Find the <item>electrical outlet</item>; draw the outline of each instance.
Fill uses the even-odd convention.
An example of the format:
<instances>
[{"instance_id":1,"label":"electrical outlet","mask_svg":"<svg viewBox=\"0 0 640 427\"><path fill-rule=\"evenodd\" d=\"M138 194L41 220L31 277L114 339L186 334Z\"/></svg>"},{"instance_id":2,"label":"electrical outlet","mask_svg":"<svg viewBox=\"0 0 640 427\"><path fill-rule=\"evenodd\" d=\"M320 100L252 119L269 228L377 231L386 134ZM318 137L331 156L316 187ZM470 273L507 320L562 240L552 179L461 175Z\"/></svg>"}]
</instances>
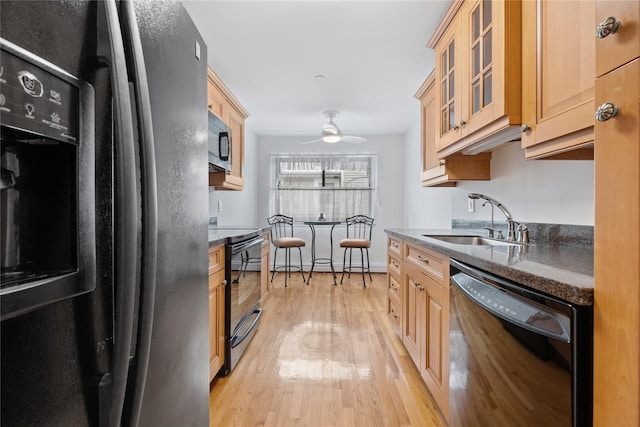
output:
<instances>
[{"instance_id":1,"label":"electrical outlet","mask_svg":"<svg viewBox=\"0 0 640 427\"><path fill-rule=\"evenodd\" d=\"M475 212L475 200L470 198L468 200L468 212L472 213Z\"/></svg>"},{"instance_id":2,"label":"electrical outlet","mask_svg":"<svg viewBox=\"0 0 640 427\"><path fill-rule=\"evenodd\" d=\"M220 199L218 202L218 212L222 212L223 208L222 207L222 202Z\"/></svg>"}]
</instances>

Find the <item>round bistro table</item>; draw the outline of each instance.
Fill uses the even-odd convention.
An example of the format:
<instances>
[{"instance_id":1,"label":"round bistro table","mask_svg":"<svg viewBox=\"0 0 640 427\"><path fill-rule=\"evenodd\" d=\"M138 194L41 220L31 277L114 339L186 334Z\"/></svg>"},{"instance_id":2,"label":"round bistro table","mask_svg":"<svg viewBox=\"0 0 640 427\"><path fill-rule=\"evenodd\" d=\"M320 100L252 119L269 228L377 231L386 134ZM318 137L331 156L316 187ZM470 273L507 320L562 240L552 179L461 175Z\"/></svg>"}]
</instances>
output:
<instances>
[{"instance_id":1,"label":"round bistro table","mask_svg":"<svg viewBox=\"0 0 640 427\"><path fill-rule=\"evenodd\" d=\"M313 221L304 221L304 223L310 227L312 234L311 250L312 262L312 266L307 281L308 284L312 276L315 264L329 264L330 266L334 281L334 285L337 285L336 276L333 264L333 231L336 225L341 224L343 221L324 221L317 220ZM316 239L316 226L331 226L330 235L330 257L317 257L315 245Z\"/></svg>"}]
</instances>

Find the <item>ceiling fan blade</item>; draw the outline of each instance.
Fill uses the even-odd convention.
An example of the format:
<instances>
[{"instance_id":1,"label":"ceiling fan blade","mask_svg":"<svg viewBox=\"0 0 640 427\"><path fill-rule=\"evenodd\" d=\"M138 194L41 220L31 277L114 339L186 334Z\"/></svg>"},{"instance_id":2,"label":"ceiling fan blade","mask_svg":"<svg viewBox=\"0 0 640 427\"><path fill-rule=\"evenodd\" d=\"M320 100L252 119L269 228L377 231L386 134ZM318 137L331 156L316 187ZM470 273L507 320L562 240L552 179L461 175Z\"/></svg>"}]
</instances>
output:
<instances>
[{"instance_id":1,"label":"ceiling fan blade","mask_svg":"<svg viewBox=\"0 0 640 427\"><path fill-rule=\"evenodd\" d=\"M313 143L320 142L323 140L319 138L319 139L310 140L310 141L301 142L300 145L304 145Z\"/></svg>"},{"instance_id":2,"label":"ceiling fan blade","mask_svg":"<svg viewBox=\"0 0 640 427\"><path fill-rule=\"evenodd\" d=\"M341 139L341 142L352 143L362 143L366 141L366 138L357 136L353 136L343 135Z\"/></svg>"}]
</instances>

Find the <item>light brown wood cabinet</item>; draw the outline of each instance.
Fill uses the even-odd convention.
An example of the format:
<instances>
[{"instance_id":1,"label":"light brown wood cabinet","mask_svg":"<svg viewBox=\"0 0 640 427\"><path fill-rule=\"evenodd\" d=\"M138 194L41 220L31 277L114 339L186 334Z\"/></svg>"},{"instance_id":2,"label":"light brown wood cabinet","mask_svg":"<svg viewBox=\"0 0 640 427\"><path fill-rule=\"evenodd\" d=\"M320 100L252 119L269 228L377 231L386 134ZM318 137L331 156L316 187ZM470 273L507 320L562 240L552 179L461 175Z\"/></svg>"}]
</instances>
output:
<instances>
[{"instance_id":1,"label":"light brown wood cabinet","mask_svg":"<svg viewBox=\"0 0 640 427\"><path fill-rule=\"evenodd\" d=\"M231 162L231 170L228 172L213 172L209 173L209 186L214 187L218 190L242 190L244 183L244 149L245 119L250 115L227 88L211 68L208 68L208 109L224 122L231 129L231 148L230 152Z\"/></svg>"},{"instance_id":2,"label":"light brown wood cabinet","mask_svg":"<svg viewBox=\"0 0 640 427\"><path fill-rule=\"evenodd\" d=\"M439 159L437 155L436 139L437 129L436 122L438 114L436 107L435 92L435 69L427 78L414 97L420 101L421 111L421 145L422 165L421 182L422 186L454 186L458 180L490 180L490 165L491 153L483 153L472 156L454 154L444 159Z\"/></svg>"},{"instance_id":3,"label":"light brown wood cabinet","mask_svg":"<svg viewBox=\"0 0 640 427\"><path fill-rule=\"evenodd\" d=\"M226 123L226 121L224 117L226 98L220 88L220 84L221 82L215 73L208 67L208 80L207 84L208 96L208 110Z\"/></svg>"},{"instance_id":4,"label":"light brown wood cabinet","mask_svg":"<svg viewBox=\"0 0 640 427\"><path fill-rule=\"evenodd\" d=\"M443 158L455 153L475 154L489 150L495 145L519 139L521 119L521 1L494 2L475 0L454 0L427 46L435 50L436 60L436 70L435 74L437 123L436 145L438 157Z\"/></svg>"},{"instance_id":5,"label":"light brown wood cabinet","mask_svg":"<svg viewBox=\"0 0 640 427\"><path fill-rule=\"evenodd\" d=\"M538 0L522 2L522 107L523 123L521 143L526 159L550 158L573 159L593 159L594 123L595 35L594 20L595 10L594 1L564 2Z\"/></svg>"},{"instance_id":6,"label":"light brown wood cabinet","mask_svg":"<svg viewBox=\"0 0 640 427\"><path fill-rule=\"evenodd\" d=\"M602 32L601 37L597 37L595 42L596 56L596 75L599 77L637 58L640 52L640 8L638 2L633 0L615 1L606 1L600 0L595 2L595 26L602 26ZM618 28L610 32L605 28L610 24Z\"/></svg>"},{"instance_id":7,"label":"light brown wood cabinet","mask_svg":"<svg viewBox=\"0 0 640 427\"><path fill-rule=\"evenodd\" d=\"M597 78L595 85L595 106L599 107L609 103L617 114L607 118L603 113L595 123L595 197L594 262L594 427L618 425L640 425L640 317L640 202L640 58L640 3L636 1L597 1L593 30L610 16L620 23L616 32L595 40Z\"/></svg>"},{"instance_id":8,"label":"light brown wood cabinet","mask_svg":"<svg viewBox=\"0 0 640 427\"><path fill-rule=\"evenodd\" d=\"M388 237L387 264L388 301L388 314L393 325L397 335L401 338L402 316L402 298L403 296L401 291L402 271L401 250L402 240L391 237Z\"/></svg>"},{"instance_id":9,"label":"light brown wood cabinet","mask_svg":"<svg viewBox=\"0 0 640 427\"><path fill-rule=\"evenodd\" d=\"M225 278L224 257L225 259L224 245L209 248L209 344L210 354L209 358L210 372L210 383L225 362L225 333L224 329L225 309L225 292L226 282Z\"/></svg>"},{"instance_id":10,"label":"light brown wood cabinet","mask_svg":"<svg viewBox=\"0 0 640 427\"><path fill-rule=\"evenodd\" d=\"M405 317L402 327L402 340L408 353L416 366L420 369L420 350L421 338L424 333L424 305L422 295L418 291L422 277L418 270L413 265L408 265L404 267L403 292L406 296L403 309L405 313Z\"/></svg>"},{"instance_id":11,"label":"light brown wood cabinet","mask_svg":"<svg viewBox=\"0 0 640 427\"><path fill-rule=\"evenodd\" d=\"M449 258L436 252L406 242L402 242L403 260L401 292L403 296L402 317L402 340L409 354L419 371L428 388L444 415L448 418L449 398Z\"/></svg>"},{"instance_id":12,"label":"light brown wood cabinet","mask_svg":"<svg viewBox=\"0 0 640 427\"><path fill-rule=\"evenodd\" d=\"M448 420L449 414L449 327L449 293L448 278L446 286L427 277L424 283L424 307L423 312L424 320L423 324L425 328L421 343L420 350L421 357L420 368L421 375L442 411Z\"/></svg>"}]
</instances>

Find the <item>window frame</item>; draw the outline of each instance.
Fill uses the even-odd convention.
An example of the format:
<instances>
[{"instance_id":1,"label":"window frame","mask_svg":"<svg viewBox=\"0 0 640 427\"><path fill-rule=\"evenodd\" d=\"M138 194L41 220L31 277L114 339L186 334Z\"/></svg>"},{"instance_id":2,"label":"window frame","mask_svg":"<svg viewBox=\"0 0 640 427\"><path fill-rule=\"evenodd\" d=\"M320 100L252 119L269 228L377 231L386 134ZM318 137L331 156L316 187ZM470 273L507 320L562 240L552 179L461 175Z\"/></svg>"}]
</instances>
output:
<instances>
[{"instance_id":1,"label":"window frame","mask_svg":"<svg viewBox=\"0 0 640 427\"><path fill-rule=\"evenodd\" d=\"M359 214L374 217L378 206L377 193L377 154L365 153L340 153L332 154L298 153L294 154L284 153L275 153L271 155L270 179L269 215L282 214L294 217L296 220L305 221L317 220L321 214L328 220L343 220L348 216ZM349 175L358 175L364 172L364 176L355 177L360 185L346 186ZM305 186L303 181L296 184L294 179L287 181L287 178L309 176L313 178ZM341 184L337 187L328 186L331 182ZM367 183L363 186L363 179Z\"/></svg>"}]
</instances>

